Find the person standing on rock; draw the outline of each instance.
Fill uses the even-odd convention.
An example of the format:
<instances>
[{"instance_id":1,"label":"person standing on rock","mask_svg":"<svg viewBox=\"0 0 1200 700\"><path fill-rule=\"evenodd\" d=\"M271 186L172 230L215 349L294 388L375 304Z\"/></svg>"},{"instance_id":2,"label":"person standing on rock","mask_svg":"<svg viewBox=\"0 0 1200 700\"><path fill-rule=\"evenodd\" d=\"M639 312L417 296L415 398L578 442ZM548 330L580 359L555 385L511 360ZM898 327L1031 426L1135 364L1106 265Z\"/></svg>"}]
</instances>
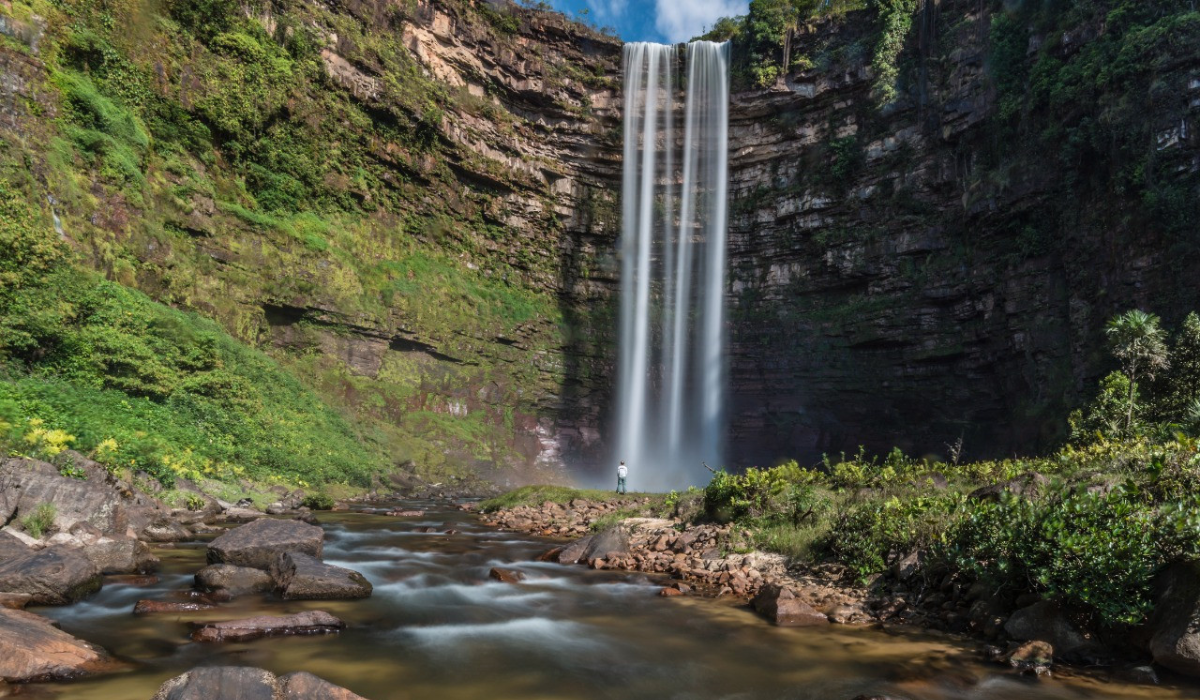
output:
<instances>
[{"instance_id":1,"label":"person standing on rock","mask_svg":"<svg viewBox=\"0 0 1200 700\"><path fill-rule=\"evenodd\" d=\"M617 470L617 494L626 494L626 482L628 470L624 461L621 461Z\"/></svg>"}]
</instances>

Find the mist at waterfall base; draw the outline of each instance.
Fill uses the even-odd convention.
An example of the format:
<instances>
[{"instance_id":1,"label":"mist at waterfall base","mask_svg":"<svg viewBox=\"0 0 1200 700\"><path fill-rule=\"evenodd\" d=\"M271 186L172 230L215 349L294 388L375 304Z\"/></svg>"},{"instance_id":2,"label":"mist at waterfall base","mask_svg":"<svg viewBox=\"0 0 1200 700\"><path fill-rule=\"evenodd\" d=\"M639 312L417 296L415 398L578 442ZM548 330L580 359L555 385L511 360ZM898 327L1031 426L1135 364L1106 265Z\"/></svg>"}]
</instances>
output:
<instances>
[{"instance_id":1,"label":"mist at waterfall base","mask_svg":"<svg viewBox=\"0 0 1200 700\"><path fill-rule=\"evenodd\" d=\"M728 166L729 43L700 42L689 43L685 49L650 43L631 43L624 46L624 159L623 163L619 359L612 461L614 476L617 460L628 462L630 489L660 491L705 483L710 475L703 465L723 465L727 368L725 317L725 287Z\"/></svg>"}]
</instances>

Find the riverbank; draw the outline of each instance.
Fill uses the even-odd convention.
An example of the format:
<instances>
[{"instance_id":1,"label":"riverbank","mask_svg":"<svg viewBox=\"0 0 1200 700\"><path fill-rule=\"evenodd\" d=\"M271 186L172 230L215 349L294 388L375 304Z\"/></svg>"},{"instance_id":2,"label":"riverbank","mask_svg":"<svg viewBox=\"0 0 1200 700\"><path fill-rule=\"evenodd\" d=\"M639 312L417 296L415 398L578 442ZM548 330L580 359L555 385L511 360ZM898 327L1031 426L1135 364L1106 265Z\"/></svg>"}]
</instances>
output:
<instances>
[{"instance_id":1,"label":"riverbank","mask_svg":"<svg viewBox=\"0 0 1200 700\"><path fill-rule=\"evenodd\" d=\"M704 493L663 496L580 498L560 491L546 494L529 488L481 505L487 522L499 528L574 540L543 555L550 561L582 564L592 568L664 574L675 580L660 595L730 596L744 601L775 624L788 626L859 625L895 626L951 633L976 642L981 657L1033 675L1046 675L1055 662L1064 668L1101 667L1115 680L1155 684L1161 676L1194 675L1188 654L1196 633L1177 622L1190 617L1196 601L1191 583L1200 579L1185 563L1167 568L1154 581L1157 611L1142 623L1117 629L1092 626L1049 594L1026 591L994 577L969 576L946 565L932 548L892 551L883 570L867 576L834 556L808 561L754 548L766 528L744 523L714 523L705 514ZM1015 494L1052 491L1048 477L1029 475L975 488L975 497L988 503L1005 502ZM857 534L849 527L843 534L848 540Z\"/></svg>"}]
</instances>

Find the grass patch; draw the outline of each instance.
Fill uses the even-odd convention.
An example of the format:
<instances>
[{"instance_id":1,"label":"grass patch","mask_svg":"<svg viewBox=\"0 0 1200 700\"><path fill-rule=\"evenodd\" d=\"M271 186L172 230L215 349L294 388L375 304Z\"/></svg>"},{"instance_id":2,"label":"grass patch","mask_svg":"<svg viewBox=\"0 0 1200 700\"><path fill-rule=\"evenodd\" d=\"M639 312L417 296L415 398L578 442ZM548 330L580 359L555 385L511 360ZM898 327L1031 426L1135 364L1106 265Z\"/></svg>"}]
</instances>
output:
<instances>
[{"instance_id":1,"label":"grass patch","mask_svg":"<svg viewBox=\"0 0 1200 700\"><path fill-rule=\"evenodd\" d=\"M480 505L480 511L486 513L515 508L519 506L538 506L548 503L566 504L575 499L595 501L607 501L618 499L623 502L633 502L646 497L661 498L660 494L634 493L619 496L613 492L607 490L579 489L561 486L539 485L532 485L523 487L484 501Z\"/></svg>"}]
</instances>

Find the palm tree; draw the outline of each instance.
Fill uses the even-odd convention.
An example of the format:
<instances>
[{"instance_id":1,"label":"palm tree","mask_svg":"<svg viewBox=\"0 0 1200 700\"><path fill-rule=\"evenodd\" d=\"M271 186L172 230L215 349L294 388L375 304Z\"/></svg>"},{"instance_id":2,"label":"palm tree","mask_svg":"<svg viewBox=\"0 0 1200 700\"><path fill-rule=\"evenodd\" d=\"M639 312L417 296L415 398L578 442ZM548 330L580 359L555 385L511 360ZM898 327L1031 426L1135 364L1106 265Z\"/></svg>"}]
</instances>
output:
<instances>
[{"instance_id":1,"label":"palm tree","mask_svg":"<svg viewBox=\"0 0 1200 700\"><path fill-rule=\"evenodd\" d=\"M1129 380L1126 431L1131 432L1137 379L1142 375L1151 380L1156 372L1169 366L1165 331L1161 328L1159 317L1134 308L1110 320L1106 329L1115 356L1122 364L1123 371Z\"/></svg>"}]
</instances>

